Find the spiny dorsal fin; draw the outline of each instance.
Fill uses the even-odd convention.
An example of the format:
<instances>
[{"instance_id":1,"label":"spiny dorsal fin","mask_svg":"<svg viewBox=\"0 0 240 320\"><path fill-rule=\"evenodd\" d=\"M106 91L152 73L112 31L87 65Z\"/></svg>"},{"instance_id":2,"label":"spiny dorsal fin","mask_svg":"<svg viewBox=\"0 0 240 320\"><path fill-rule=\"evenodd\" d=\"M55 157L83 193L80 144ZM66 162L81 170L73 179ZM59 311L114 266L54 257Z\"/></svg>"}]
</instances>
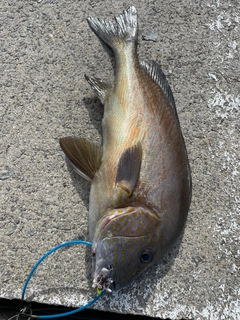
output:
<instances>
[{"instance_id":1,"label":"spiny dorsal fin","mask_svg":"<svg viewBox=\"0 0 240 320\"><path fill-rule=\"evenodd\" d=\"M115 182L116 186L120 187L121 188L127 192L129 196L131 195L136 184L138 179L141 166L142 154L142 147L140 142L135 145L125 150L120 159L118 165L116 178Z\"/></svg>"},{"instance_id":2,"label":"spiny dorsal fin","mask_svg":"<svg viewBox=\"0 0 240 320\"><path fill-rule=\"evenodd\" d=\"M87 77L89 76L85 75L85 78L92 88L93 90L96 94L100 100L102 104L104 104L104 100L107 92L112 88L111 84L108 83L101 80L102 79L91 77Z\"/></svg>"},{"instance_id":3,"label":"spiny dorsal fin","mask_svg":"<svg viewBox=\"0 0 240 320\"><path fill-rule=\"evenodd\" d=\"M102 147L83 138L78 138L67 137L60 139L60 145L67 157L73 165L74 170L86 179L91 181L93 178L96 172L99 168L101 164L102 152Z\"/></svg>"},{"instance_id":4,"label":"spiny dorsal fin","mask_svg":"<svg viewBox=\"0 0 240 320\"><path fill-rule=\"evenodd\" d=\"M152 60L148 61L141 62L142 67L147 73L161 88L171 104L176 115L177 115L175 103L171 88L159 64L156 62Z\"/></svg>"}]
</instances>

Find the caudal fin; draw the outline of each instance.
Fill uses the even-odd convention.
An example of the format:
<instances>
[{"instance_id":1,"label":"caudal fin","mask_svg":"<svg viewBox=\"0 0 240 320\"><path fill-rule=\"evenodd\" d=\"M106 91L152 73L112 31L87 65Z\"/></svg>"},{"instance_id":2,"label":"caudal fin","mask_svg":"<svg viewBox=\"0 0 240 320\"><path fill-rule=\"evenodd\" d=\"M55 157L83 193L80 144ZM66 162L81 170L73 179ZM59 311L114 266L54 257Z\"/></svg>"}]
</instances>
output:
<instances>
[{"instance_id":1,"label":"caudal fin","mask_svg":"<svg viewBox=\"0 0 240 320\"><path fill-rule=\"evenodd\" d=\"M119 16L115 17L113 21L105 20L97 18L88 18L87 20L90 27L98 37L106 43L115 51L119 46L122 47L122 45L135 45L137 41L137 12L135 7L131 6L126 10Z\"/></svg>"}]
</instances>

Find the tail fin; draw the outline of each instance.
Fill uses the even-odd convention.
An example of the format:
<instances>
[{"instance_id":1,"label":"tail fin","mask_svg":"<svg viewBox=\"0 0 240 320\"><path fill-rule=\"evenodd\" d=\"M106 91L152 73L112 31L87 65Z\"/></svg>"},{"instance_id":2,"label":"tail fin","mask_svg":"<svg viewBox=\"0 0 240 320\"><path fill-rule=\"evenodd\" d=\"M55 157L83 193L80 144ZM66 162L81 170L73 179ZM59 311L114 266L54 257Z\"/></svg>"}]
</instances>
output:
<instances>
[{"instance_id":1,"label":"tail fin","mask_svg":"<svg viewBox=\"0 0 240 320\"><path fill-rule=\"evenodd\" d=\"M106 43L114 50L119 46L128 44L132 44L136 45L137 39L137 12L135 7L131 6L126 10L123 11L122 15L114 18L114 21L110 21L96 18L88 18L87 20L90 27L98 37Z\"/></svg>"}]
</instances>

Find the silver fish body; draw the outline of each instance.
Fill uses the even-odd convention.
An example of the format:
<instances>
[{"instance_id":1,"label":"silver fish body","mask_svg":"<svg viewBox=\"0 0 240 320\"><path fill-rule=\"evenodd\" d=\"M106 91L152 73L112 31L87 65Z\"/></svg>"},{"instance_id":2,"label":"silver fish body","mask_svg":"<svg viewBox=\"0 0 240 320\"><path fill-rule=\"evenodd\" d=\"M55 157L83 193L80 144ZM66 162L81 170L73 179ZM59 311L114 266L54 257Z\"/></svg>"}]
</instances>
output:
<instances>
[{"instance_id":1,"label":"silver fish body","mask_svg":"<svg viewBox=\"0 0 240 320\"><path fill-rule=\"evenodd\" d=\"M191 178L187 154L176 110L174 99L169 85L159 65L153 61L140 63L137 54L137 12L133 6L126 10L112 22L95 18L89 18L88 23L97 36L109 45L113 50L116 60L115 80L113 86L96 78L86 78L104 105L103 132L103 143L102 150L97 146L82 139L63 138L60 143L75 168L92 179L90 195L89 212L89 229L90 237L93 242L93 271L94 285L100 289L118 289L128 285L131 280L158 261L173 244L182 231L186 220L191 198ZM85 157L87 161L81 159Z\"/></svg>"}]
</instances>

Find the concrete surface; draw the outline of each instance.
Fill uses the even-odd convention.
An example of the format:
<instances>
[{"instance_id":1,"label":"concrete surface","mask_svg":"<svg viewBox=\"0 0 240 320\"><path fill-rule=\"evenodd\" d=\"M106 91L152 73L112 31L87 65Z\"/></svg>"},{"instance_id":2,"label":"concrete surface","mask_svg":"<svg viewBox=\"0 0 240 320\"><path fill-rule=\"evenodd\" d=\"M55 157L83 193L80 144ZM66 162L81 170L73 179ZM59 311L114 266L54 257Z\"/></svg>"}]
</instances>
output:
<instances>
[{"instance_id":1,"label":"concrete surface","mask_svg":"<svg viewBox=\"0 0 240 320\"><path fill-rule=\"evenodd\" d=\"M240 319L240 297L239 192L239 103L240 99L239 64L239 18L240 6L238 0L168 1L146 1L132 2L138 9L140 29L139 36L139 54L141 59L155 59L159 61L172 87L189 155L193 179L193 196L191 209L183 237L162 263L145 274L128 288L105 296L94 308L114 312L138 314L174 319ZM121 1L76 1L44 0L32 1L2 0L1 51L1 114L0 121L1 137L0 141L1 163L0 179L1 191L0 236L0 298L20 298L23 284L30 270L39 257L55 245L71 239L88 239L88 223L87 219L89 184L82 179L76 178L66 164L58 143L59 138L65 136L83 136L95 141L101 141L101 126L102 108L84 79L85 73L107 79L113 76L112 60L87 25L86 18L92 16L109 18L121 12L129 4ZM43 263L30 283L26 295L29 300L68 306L79 306L95 295L92 288L90 252L84 247L71 247L55 254ZM142 35L149 30L158 36L156 42L143 40Z\"/></svg>"}]
</instances>

